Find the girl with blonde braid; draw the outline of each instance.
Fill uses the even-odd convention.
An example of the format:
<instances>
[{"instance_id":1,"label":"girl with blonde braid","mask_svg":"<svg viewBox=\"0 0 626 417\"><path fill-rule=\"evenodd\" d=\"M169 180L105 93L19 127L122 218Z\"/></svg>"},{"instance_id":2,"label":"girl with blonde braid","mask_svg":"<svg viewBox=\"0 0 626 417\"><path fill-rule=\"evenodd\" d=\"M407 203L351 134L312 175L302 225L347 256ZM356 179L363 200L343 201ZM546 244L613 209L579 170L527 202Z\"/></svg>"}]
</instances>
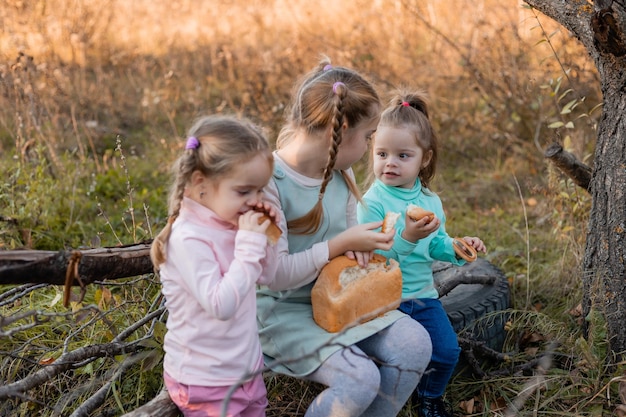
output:
<instances>
[{"instance_id":1,"label":"girl with blonde braid","mask_svg":"<svg viewBox=\"0 0 626 417\"><path fill-rule=\"evenodd\" d=\"M164 380L170 396L186 417L227 415L257 417L264 416L267 403L266 390L262 376L263 358L257 332L255 291L256 285L269 283L276 271L276 249L269 244L265 234L272 220L278 220L277 211L263 199L263 191L273 172L273 159L267 140L256 127L247 122L226 116L209 116L201 119L191 128L184 152L175 163L174 180L169 199L169 221L156 238L151 248L151 259L159 272L168 312L167 331L164 341ZM264 214L271 218L261 221Z\"/></svg>"},{"instance_id":2,"label":"girl with blonde braid","mask_svg":"<svg viewBox=\"0 0 626 417\"><path fill-rule=\"evenodd\" d=\"M278 137L274 172L266 193L268 201L282 210L279 223L283 233L278 243L278 266L276 278L273 282L257 291L258 321L260 337L267 363L274 371L320 383L327 387L312 402L305 413L307 417L323 416L344 417L368 416L375 417L396 416L416 386L430 358L431 346L428 334L420 324L397 310L339 333L328 333L314 322L312 315L311 289L320 271L331 259L343 254L357 259L362 266L367 263L374 250L390 250L395 232L379 233L382 220L358 226L356 218L356 204L360 196L351 166L363 156L379 119L380 101L375 89L358 73L347 68L331 66L325 59L299 83L293 96L286 122Z\"/></svg>"}]
</instances>

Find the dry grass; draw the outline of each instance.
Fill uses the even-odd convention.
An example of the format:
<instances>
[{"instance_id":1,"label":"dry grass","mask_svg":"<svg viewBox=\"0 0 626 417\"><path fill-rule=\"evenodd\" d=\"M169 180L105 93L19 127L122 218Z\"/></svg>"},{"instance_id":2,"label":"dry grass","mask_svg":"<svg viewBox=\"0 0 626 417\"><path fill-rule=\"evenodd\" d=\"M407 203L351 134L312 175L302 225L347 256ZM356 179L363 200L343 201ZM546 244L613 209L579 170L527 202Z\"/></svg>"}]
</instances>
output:
<instances>
[{"instance_id":1,"label":"dry grass","mask_svg":"<svg viewBox=\"0 0 626 417\"><path fill-rule=\"evenodd\" d=\"M584 243L588 197L546 164L542 152L547 145L556 140L589 164L595 141L596 106L601 101L596 72L581 46L563 29L511 0L447 0L341 1L259 0L254 2L193 0L63 0L41 1L5 0L0 12L0 157L4 182L0 186L0 207L4 225L0 235L0 248L54 248L129 243L150 237L163 224L169 165L181 147L186 128L197 115L220 112L238 113L264 124L271 138L277 133L294 81L316 64L321 53L331 57L334 63L359 69L375 82L384 98L393 87L406 85L425 89L431 97L434 121L442 141L442 156L435 185L448 212L448 229L451 233L480 235L490 248L489 259L506 271L513 288L518 319L512 323L511 346L528 334L537 334L545 341L558 339L572 348L563 355L601 357L602 351L579 343L576 317L568 313L579 302L579 265ZM538 391L534 399L545 409L584 413L589 406L576 396L600 393L603 370L573 365L561 366L556 383L547 383L546 398ZM525 375L493 381L455 381L451 397L457 404L470 398L476 399L475 415L494 415L490 407L514 396L527 380ZM276 415L301 415L317 387L273 377L268 384ZM573 99L584 100L572 114L560 114L564 104ZM574 128L548 129L548 123L573 121ZM554 392L557 386L571 387L562 401Z\"/></svg>"}]
</instances>

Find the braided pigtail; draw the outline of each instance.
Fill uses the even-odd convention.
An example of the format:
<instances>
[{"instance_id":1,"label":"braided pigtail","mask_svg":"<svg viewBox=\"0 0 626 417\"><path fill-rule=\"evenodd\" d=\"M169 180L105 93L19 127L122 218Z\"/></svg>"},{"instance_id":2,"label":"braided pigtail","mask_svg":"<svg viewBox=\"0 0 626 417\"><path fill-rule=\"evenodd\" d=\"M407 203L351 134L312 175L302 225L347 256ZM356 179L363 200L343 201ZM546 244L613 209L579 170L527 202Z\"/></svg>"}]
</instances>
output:
<instances>
[{"instance_id":1,"label":"braided pigtail","mask_svg":"<svg viewBox=\"0 0 626 417\"><path fill-rule=\"evenodd\" d=\"M179 215L186 186L190 182L191 176L197 165L198 153L195 149L187 149L184 154L176 162L174 166L174 181L171 187L168 202L168 210L169 214L167 223L154 240L151 247L150 254L156 273L160 265L166 261L166 245L171 233L173 223Z\"/></svg>"},{"instance_id":2,"label":"braided pigtail","mask_svg":"<svg viewBox=\"0 0 626 417\"><path fill-rule=\"evenodd\" d=\"M287 225L292 234L314 234L319 228L323 219L323 199L333 175L338 153L343 137L344 127L354 128L364 121L377 117L380 110L379 96L371 84L358 73L348 68L331 65L328 59L324 58L313 71L309 72L299 83L293 95L293 99L287 115L287 121L278 136L276 144L278 150L291 141L297 132L309 133L318 136L330 134L330 144L327 162L322 175L322 180L317 201L309 211L300 218L288 220ZM359 200L362 196L355 183L346 172L341 172L351 193Z\"/></svg>"},{"instance_id":3,"label":"braided pigtail","mask_svg":"<svg viewBox=\"0 0 626 417\"><path fill-rule=\"evenodd\" d=\"M323 206L322 202L328 183L332 179L333 171L336 161L339 146L342 140L343 110L343 101L348 91L346 85L342 82L335 82L333 85L333 97L332 102L333 106L331 123L332 129L332 141L330 146L328 159L324 171L317 202L307 214L297 219L288 222L288 228L302 234L311 234L316 232L321 224L323 216Z\"/></svg>"}]
</instances>

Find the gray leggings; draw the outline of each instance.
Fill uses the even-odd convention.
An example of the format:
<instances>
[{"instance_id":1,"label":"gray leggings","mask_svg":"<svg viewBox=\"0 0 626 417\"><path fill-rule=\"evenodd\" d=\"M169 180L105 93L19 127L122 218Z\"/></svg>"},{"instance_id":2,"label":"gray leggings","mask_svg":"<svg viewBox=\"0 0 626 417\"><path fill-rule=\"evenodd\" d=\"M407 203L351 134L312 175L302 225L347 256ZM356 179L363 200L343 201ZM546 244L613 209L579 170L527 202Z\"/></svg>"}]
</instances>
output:
<instances>
[{"instance_id":1,"label":"gray leggings","mask_svg":"<svg viewBox=\"0 0 626 417\"><path fill-rule=\"evenodd\" d=\"M355 345L344 348L330 356L316 371L305 378L323 384L328 387L317 396L307 410L305 417L351 417L364 416L379 417L396 416L401 410L411 394L415 389L431 358L432 347L429 335L422 325L409 317L403 317L387 328Z\"/></svg>"}]
</instances>

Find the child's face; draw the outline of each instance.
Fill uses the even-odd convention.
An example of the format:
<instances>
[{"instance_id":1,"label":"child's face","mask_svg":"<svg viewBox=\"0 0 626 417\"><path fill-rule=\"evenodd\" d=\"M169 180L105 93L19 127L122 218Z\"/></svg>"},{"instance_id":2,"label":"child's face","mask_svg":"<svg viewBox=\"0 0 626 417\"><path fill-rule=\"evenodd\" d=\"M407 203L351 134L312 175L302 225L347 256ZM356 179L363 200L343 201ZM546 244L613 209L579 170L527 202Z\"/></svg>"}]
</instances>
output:
<instances>
[{"instance_id":1,"label":"child's face","mask_svg":"<svg viewBox=\"0 0 626 417\"><path fill-rule=\"evenodd\" d=\"M353 128L348 128L344 131L342 141L338 149L337 159L335 165L335 169L344 170L349 168L362 157L367 150L369 140L376 129L379 119L378 115L376 117L362 121Z\"/></svg>"},{"instance_id":2,"label":"child's face","mask_svg":"<svg viewBox=\"0 0 626 417\"><path fill-rule=\"evenodd\" d=\"M201 199L200 203L213 211L223 220L237 226L239 217L246 212L254 208L258 202L262 201L264 187L268 184L272 174L271 168L266 155L260 154L237 166L231 174L214 182L208 187L207 194Z\"/></svg>"},{"instance_id":3,"label":"child's face","mask_svg":"<svg viewBox=\"0 0 626 417\"><path fill-rule=\"evenodd\" d=\"M416 139L412 130L405 127L399 128L384 126L379 126L376 132L373 144L373 168L376 178L388 186L407 188L413 187L420 171L424 167L430 162L431 154L430 150L425 154L423 149L417 144Z\"/></svg>"}]
</instances>

